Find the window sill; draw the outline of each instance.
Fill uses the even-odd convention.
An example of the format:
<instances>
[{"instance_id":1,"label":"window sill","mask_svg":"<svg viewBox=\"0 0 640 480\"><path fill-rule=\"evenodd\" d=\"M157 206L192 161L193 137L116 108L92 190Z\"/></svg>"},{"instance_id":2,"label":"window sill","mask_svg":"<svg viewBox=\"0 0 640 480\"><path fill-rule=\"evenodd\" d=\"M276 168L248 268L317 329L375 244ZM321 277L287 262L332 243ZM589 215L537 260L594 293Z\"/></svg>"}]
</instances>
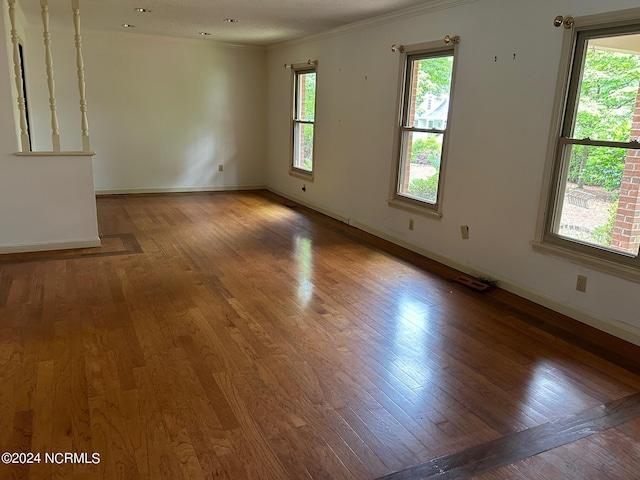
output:
<instances>
[{"instance_id":1,"label":"window sill","mask_svg":"<svg viewBox=\"0 0 640 480\"><path fill-rule=\"evenodd\" d=\"M599 258L555 245L538 241L532 241L531 244L534 251L562 258L576 264L590 268L636 283L640 283L640 269Z\"/></svg>"},{"instance_id":2,"label":"window sill","mask_svg":"<svg viewBox=\"0 0 640 480\"><path fill-rule=\"evenodd\" d=\"M396 198L392 198L387 200L388 205L393 208L395 208L419 215L420 215L437 219L443 218L441 212L423 207L417 204L412 203L403 201Z\"/></svg>"},{"instance_id":3,"label":"window sill","mask_svg":"<svg viewBox=\"0 0 640 480\"><path fill-rule=\"evenodd\" d=\"M289 175L292 176L307 180L307 181L312 182L313 182L314 176L313 172L309 172L302 170L294 169L290 169L289 171Z\"/></svg>"}]
</instances>

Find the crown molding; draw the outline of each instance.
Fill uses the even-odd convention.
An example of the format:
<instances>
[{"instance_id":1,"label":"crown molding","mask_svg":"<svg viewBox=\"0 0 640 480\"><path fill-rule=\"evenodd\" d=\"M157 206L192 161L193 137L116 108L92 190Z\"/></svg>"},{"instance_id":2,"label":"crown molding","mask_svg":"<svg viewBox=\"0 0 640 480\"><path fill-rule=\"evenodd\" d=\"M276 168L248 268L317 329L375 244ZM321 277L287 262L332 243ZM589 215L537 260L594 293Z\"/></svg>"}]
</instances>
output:
<instances>
[{"instance_id":1,"label":"crown molding","mask_svg":"<svg viewBox=\"0 0 640 480\"><path fill-rule=\"evenodd\" d=\"M268 46L267 49L272 50L299 45L344 34L372 28L408 18L465 5L479 1L480 0L434 0L424 4L407 8L392 13L386 14L362 21L352 23L321 32L274 44Z\"/></svg>"}]
</instances>

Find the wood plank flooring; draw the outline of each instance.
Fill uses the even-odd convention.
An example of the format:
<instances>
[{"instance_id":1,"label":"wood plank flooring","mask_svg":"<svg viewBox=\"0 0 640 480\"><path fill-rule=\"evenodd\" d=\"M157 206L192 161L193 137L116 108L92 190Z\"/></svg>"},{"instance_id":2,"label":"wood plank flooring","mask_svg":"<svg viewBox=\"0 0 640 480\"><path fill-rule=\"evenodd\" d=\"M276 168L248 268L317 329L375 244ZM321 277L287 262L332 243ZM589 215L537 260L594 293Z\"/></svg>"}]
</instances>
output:
<instances>
[{"instance_id":1,"label":"wood plank flooring","mask_svg":"<svg viewBox=\"0 0 640 480\"><path fill-rule=\"evenodd\" d=\"M245 192L99 197L98 212L103 248L0 256L0 452L41 453L41 463L0 465L0 479L306 479L395 479L446 478L515 479L595 478L637 479L640 471L640 349L499 290L478 293L454 281L458 273L266 192ZM44 461L45 453L76 453L69 461Z\"/></svg>"}]
</instances>

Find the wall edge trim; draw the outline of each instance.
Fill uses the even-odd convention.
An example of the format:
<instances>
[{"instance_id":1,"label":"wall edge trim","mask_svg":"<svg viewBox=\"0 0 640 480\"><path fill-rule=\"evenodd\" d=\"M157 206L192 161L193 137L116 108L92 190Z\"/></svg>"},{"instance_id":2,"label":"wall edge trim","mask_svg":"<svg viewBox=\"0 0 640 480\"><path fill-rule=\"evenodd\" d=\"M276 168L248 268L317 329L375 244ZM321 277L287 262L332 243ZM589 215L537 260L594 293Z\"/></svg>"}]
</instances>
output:
<instances>
[{"instance_id":1,"label":"wall edge trim","mask_svg":"<svg viewBox=\"0 0 640 480\"><path fill-rule=\"evenodd\" d=\"M59 242L48 242L24 244L5 245L0 247L0 254L24 253L46 251L63 250L98 247L101 247L101 241L99 237L94 238Z\"/></svg>"},{"instance_id":2,"label":"wall edge trim","mask_svg":"<svg viewBox=\"0 0 640 480\"><path fill-rule=\"evenodd\" d=\"M251 184L247 185L212 186L192 186L170 187L137 187L106 189L96 189L95 192L97 196L103 195L136 194L173 193L188 193L207 192L228 191L251 190L259 190L266 189L266 186L262 184Z\"/></svg>"}]
</instances>

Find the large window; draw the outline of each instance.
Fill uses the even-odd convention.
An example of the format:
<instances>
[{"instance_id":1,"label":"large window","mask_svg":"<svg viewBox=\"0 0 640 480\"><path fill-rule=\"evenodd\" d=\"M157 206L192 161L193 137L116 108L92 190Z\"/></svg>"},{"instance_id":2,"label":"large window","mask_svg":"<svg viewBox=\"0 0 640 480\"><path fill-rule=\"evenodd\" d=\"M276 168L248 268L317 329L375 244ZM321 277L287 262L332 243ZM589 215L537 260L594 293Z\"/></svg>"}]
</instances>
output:
<instances>
[{"instance_id":1,"label":"large window","mask_svg":"<svg viewBox=\"0 0 640 480\"><path fill-rule=\"evenodd\" d=\"M564 99L562 117L555 139L552 182L546 207L543 242L598 261L640 268L638 256L640 243L640 145L638 141L640 134L640 23L603 27L577 26L572 36L569 75L563 95Z\"/></svg>"},{"instance_id":2,"label":"large window","mask_svg":"<svg viewBox=\"0 0 640 480\"><path fill-rule=\"evenodd\" d=\"M293 140L292 173L300 174L304 176L312 177L314 169L314 141L316 86L316 66L302 68L293 68L293 75L294 96L293 103Z\"/></svg>"},{"instance_id":3,"label":"large window","mask_svg":"<svg viewBox=\"0 0 640 480\"><path fill-rule=\"evenodd\" d=\"M402 57L403 63L401 85L402 90L399 120L396 135L397 172L394 181L391 204L396 206L416 208L439 213L445 161L453 78L455 46L448 46L438 42L436 47L432 44L406 47Z\"/></svg>"}]
</instances>

